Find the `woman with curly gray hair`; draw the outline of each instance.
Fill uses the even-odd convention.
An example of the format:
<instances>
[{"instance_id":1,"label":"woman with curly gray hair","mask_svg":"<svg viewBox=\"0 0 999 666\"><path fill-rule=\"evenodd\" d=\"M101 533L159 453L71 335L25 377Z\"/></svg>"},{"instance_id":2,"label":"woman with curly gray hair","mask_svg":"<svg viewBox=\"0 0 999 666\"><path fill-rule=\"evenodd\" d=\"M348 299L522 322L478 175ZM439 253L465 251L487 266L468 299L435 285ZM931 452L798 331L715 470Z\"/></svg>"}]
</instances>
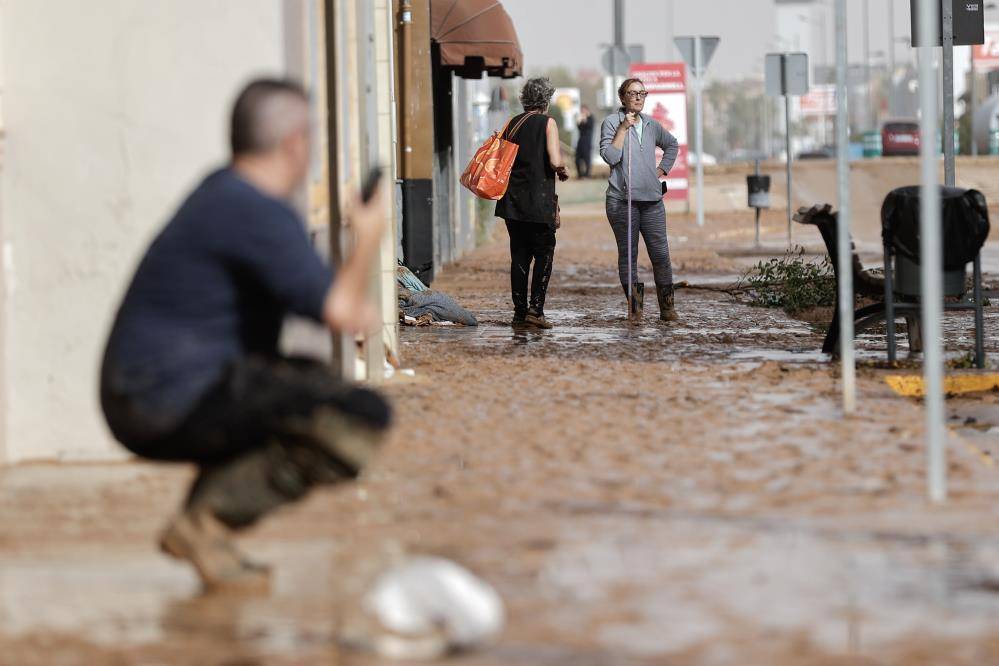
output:
<instances>
[{"instance_id":1,"label":"woman with curly gray hair","mask_svg":"<svg viewBox=\"0 0 999 666\"><path fill-rule=\"evenodd\" d=\"M513 327L553 328L544 315L544 305L552 268L555 245L555 230L559 227L555 179L568 180L568 174L562 161L557 123L546 114L555 89L547 78L531 78L524 84L520 97L524 112L510 119L503 137L519 146L506 193L497 203L495 215L505 220L510 237L511 261L511 286L514 309ZM533 260L533 273L528 296L528 278Z\"/></svg>"}]
</instances>

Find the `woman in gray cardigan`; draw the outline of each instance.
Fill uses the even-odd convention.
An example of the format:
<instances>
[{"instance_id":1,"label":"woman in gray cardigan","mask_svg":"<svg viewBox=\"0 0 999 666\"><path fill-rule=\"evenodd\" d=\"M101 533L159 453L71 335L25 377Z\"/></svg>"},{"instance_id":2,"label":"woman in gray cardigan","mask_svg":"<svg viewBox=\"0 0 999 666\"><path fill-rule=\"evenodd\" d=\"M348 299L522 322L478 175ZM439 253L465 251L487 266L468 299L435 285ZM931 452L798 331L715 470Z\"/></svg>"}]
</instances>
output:
<instances>
[{"instance_id":1,"label":"woman in gray cardigan","mask_svg":"<svg viewBox=\"0 0 999 666\"><path fill-rule=\"evenodd\" d=\"M606 196L606 213L617 242L619 276L626 295L632 295L628 304L629 319L633 322L641 321L644 298L644 284L637 280L638 235L642 236L652 263L661 321L675 321L673 278L667 236L665 208L663 201L664 186L661 182L673 167L679 151L678 140L657 121L641 113L648 95L640 80L632 78L625 81L618 90L622 108L602 122L599 154L612 169ZM628 210L629 186L631 191L631 290L628 283ZM665 151L662 160L656 165L656 147Z\"/></svg>"}]
</instances>

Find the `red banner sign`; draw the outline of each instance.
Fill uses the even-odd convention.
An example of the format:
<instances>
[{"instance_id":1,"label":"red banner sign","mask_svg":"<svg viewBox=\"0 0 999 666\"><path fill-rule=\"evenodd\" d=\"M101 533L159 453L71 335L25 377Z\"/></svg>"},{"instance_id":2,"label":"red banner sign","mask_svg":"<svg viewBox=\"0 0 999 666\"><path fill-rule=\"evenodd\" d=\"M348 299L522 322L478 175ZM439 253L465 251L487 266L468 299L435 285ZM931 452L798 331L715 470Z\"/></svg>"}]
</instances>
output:
<instances>
[{"instance_id":1,"label":"red banner sign","mask_svg":"<svg viewBox=\"0 0 999 666\"><path fill-rule=\"evenodd\" d=\"M980 72L987 72L999 69L999 26L995 25L986 26L984 44L973 46L973 59L975 69Z\"/></svg>"}]
</instances>

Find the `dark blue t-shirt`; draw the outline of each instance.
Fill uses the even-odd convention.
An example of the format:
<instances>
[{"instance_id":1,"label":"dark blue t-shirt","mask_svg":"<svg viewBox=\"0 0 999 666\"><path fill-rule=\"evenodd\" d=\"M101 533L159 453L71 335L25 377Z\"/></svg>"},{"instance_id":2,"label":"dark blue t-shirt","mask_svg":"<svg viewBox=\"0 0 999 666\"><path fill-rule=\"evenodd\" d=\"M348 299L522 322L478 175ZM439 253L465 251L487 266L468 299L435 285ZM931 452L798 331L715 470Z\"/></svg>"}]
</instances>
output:
<instances>
[{"instance_id":1,"label":"dark blue t-shirt","mask_svg":"<svg viewBox=\"0 0 999 666\"><path fill-rule=\"evenodd\" d=\"M283 318L288 312L321 321L324 300L333 275L312 248L300 217L285 203L258 190L231 169L222 169L208 176L188 198L149 247L120 306L106 350L102 375L102 394L130 400L134 409L148 415L151 430L169 430L188 414L202 396L220 380L228 364L248 354L276 355Z\"/></svg>"}]
</instances>

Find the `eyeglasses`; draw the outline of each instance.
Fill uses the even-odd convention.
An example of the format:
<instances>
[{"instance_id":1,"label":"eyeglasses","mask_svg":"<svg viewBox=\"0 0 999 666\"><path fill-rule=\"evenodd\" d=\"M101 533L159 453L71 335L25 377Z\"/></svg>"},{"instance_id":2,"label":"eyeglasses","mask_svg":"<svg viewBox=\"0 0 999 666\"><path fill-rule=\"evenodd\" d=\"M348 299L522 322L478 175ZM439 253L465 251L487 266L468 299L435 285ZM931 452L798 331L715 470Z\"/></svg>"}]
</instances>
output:
<instances>
[{"instance_id":1,"label":"eyeglasses","mask_svg":"<svg viewBox=\"0 0 999 666\"><path fill-rule=\"evenodd\" d=\"M626 91L625 95L633 99L643 99L647 97L648 93L647 91Z\"/></svg>"}]
</instances>

